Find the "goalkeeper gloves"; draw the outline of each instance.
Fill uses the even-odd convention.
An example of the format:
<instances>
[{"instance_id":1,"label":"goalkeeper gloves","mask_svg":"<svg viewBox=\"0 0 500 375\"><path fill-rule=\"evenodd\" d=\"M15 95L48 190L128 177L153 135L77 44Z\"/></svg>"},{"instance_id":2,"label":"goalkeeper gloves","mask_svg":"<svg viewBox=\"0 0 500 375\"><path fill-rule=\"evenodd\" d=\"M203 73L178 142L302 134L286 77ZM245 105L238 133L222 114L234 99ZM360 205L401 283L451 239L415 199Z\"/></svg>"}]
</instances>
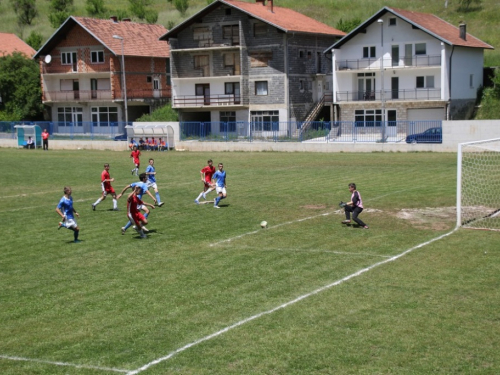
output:
<instances>
[{"instance_id":1,"label":"goalkeeper gloves","mask_svg":"<svg viewBox=\"0 0 500 375\"><path fill-rule=\"evenodd\" d=\"M344 208L347 204L344 202L342 201L339 203L339 207Z\"/></svg>"}]
</instances>

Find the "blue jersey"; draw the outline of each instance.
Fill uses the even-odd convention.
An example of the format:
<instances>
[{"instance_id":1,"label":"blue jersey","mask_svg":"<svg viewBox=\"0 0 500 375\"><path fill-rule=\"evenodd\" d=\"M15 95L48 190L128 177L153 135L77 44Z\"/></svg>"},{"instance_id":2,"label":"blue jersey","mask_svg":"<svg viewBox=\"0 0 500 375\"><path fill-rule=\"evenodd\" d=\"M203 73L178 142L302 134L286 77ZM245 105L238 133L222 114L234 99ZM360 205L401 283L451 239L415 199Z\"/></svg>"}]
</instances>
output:
<instances>
[{"instance_id":1,"label":"blue jersey","mask_svg":"<svg viewBox=\"0 0 500 375\"><path fill-rule=\"evenodd\" d=\"M74 219L73 199L71 195L68 199L65 195L60 200L58 205L57 208L65 215L66 219Z\"/></svg>"},{"instance_id":2,"label":"blue jersey","mask_svg":"<svg viewBox=\"0 0 500 375\"><path fill-rule=\"evenodd\" d=\"M149 182L154 183L156 182L156 179L154 174L147 174ZM146 167L146 173L155 172L155 168L151 165L148 165L147 169Z\"/></svg>"},{"instance_id":3,"label":"blue jersey","mask_svg":"<svg viewBox=\"0 0 500 375\"><path fill-rule=\"evenodd\" d=\"M216 179L216 186L220 187L224 187L225 186L226 172L224 171L216 171L212 177L215 181Z\"/></svg>"},{"instance_id":4,"label":"blue jersey","mask_svg":"<svg viewBox=\"0 0 500 375\"><path fill-rule=\"evenodd\" d=\"M140 186L141 188L141 190L139 194L137 195L139 199L142 199L142 197L146 192L148 189L147 184L141 181L130 184L133 190L136 186Z\"/></svg>"}]
</instances>

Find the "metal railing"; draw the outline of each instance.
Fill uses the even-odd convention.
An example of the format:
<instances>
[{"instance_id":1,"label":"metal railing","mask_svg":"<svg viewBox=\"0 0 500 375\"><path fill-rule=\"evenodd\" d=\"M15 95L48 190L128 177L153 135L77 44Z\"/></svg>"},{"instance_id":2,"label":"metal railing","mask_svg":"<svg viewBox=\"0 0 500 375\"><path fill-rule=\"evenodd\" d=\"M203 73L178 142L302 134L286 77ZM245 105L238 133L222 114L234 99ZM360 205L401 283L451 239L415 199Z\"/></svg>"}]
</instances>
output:
<instances>
[{"instance_id":1,"label":"metal railing","mask_svg":"<svg viewBox=\"0 0 500 375\"><path fill-rule=\"evenodd\" d=\"M383 90L384 96L384 100L386 101L431 100L441 100L441 88L415 88L417 89L387 90ZM336 98L337 102L371 101L382 101L382 90L373 90L371 91L344 91L336 92Z\"/></svg>"},{"instance_id":2,"label":"metal railing","mask_svg":"<svg viewBox=\"0 0 500 375\"><path fill-rule=\"evenodd\" d=\"M122 99L122 94L121 90L61 90L57 91L43 91L44 101L91 101L97 101ZM145 89L127 89L127 99L156 98L170 98L171 94L171 88L170 87L161 90Z\"/></svg>"},{"instance_id":3,"label":"metal railing","mask_svg":"<svg viewBox=\"0 0 500 375\"><path fill-rule=\"evenodd\" d=\"M216 94L214 95L199 95L201 96L193 95L186 95L176 96L173 100L173 108L188 107L213 106L233 105L237 105L241 104L241 99L240 95L230 94Z\"/></svg>"},{"instance_id":4,"label":"metal railing","mask_svg":"<svg viewBox=\"0 0 500 375\"><path fill-rule=\"evenodd\" d=\"M353 143L357 142L376 143L382 142L393 143L405 143L408 136L421 133L430 128L442 128L442 123L439 119L435 121L388 121L384 123L380 121L334 122L327 121L301 122L180 122L180 141L210 141L233 142L253 142L257 141L268 142L296 142L319 143ZM439 139L432 143L441 143Z\"/></svg>"},{"instance_id":5,"label":"metal railing","mask_svg":"<svg viewBox=\"0 0 500 375\"><path fill-rule=\"evenodd\" d=\"M368 58L356 59L336 60L336 70L340 71L349 70L376 70L381 68L381 63L384 68L397 68L432 67L441 66L441 55L414 55L407 57L385 58L381 60L380 58Z\"/></svg>"}]
</instances>

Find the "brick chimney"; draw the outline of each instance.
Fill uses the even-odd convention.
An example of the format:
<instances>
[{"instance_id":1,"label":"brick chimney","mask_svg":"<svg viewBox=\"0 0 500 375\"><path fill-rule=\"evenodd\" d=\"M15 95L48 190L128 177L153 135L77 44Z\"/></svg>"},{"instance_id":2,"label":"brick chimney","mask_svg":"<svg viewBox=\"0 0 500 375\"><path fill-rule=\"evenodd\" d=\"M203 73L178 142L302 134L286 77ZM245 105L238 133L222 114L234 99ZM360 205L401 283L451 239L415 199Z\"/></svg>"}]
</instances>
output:
<instances>
[{"instance_id":1,"label":"brick chimney","mask_svg":"<svg viewBox=\"0 0 500 375\"><path fill-rule=\"evenodd\" d=\"M459 25L459 37L464 40L466 40L466 24L463 24L463 23Z\"/></svg>"},{"instance_id":2,"label":"brick chimney","mask_svg":"<svg viewBox=\"0 0 500 375\"><path fill-rule=\"evenodd\" d=\"M122 22L131 22L131 19L129 18L124 18L123 17Z\"/></svg>"},{"instance_id":3,"label":"brick chimney","mask_svg":"<svg viewBox=\"0 0 500 375\"><path fill-rule=\"evenodd\" d=\"M110 19L115 23L119 22L118 21L117 16L111 16Z\"/></svg>"}]
</instances>

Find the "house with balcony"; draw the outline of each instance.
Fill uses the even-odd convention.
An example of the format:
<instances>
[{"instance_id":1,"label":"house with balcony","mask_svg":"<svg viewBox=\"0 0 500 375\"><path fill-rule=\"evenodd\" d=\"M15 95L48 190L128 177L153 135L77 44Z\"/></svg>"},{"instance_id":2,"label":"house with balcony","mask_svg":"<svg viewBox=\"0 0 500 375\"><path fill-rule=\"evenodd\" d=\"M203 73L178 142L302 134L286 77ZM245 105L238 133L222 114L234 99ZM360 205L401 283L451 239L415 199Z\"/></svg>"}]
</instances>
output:
<instances>
[{"instance_id":1,"label":"house with balcony","mask_svg":"<svg viewBox=\"0 0 500 375\"><path fill-rule=\"evenodd\" d=\"M159 39L169 41L170 48L172 83L172 106L178 110L181 122L206 122L212 124L208 131L212 134L227 132L240 136L248 135L247 123L252 127L251 131L265 133L279 130L289 134L298 130L289 128L291 122L304 120L317 103L323 99L326 91L331 89L327 76L331 77L332 62L323 55L324 49L341 38L345 33L287 8L275 7L272 0L257 0L253 3L233 0L216 0L182 23L173 28Z\"/></svg>"},{"instance_id":2,"label":"house with balcony","mask_svg":"<svg viewBox=\"0 0 500 375\"><path fill-rule=\"evenodd\" d=\"M126 19L119 22L115 16L107 20L70 16L36 53L34 58L39 60L44 105L48 108L48 117L54 124L53 131L62 133L66 130L79 133L123 133L125 125L170 100L170 78L169 47L167 42L158 39L168 31L161 25L136 23Z\"/></svg>"},{"instance_id":3,"label":"house with balcony","mask_svg":"<svg viewBox=\"0 0 500 375\"><path fill-rule=\"evenodd\" d=\"M332 55L333 71L333 85L332 98L335 111L334 118L339 121L355 121L357 127L387 125L389 129L396 126L396 121L467 119L473 110L478 90L483 84L483 58L484 50L494 48L466 32L466 25L454 26L433 15L388 7L384 7L341 40L324 51Z\"/></svg>"}]
</instances>

